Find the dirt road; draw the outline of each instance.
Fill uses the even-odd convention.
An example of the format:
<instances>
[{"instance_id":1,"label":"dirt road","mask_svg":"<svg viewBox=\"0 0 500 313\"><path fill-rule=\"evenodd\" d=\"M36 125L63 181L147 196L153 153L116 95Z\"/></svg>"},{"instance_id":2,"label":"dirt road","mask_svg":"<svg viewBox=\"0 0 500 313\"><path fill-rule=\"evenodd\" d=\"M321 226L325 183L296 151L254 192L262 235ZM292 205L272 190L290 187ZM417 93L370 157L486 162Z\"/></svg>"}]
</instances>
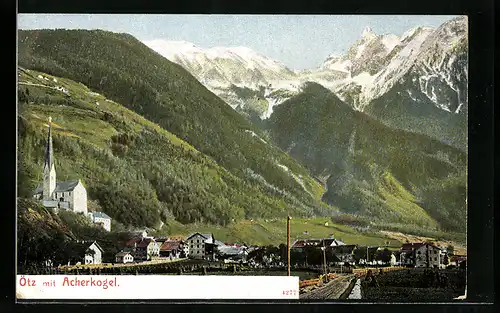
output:
<instances>
[{"instance_id":1,"label":"dirt road","mask_svg":"<svg viewBox=\"0 0 500 313\"><path fill-rule=\"evenodd\" d=\"M354 277L354 275L343 275L333 280L322 287L318 288L306 293L300 295L300 299L339 299L342 294L347 290L351 281Z\"/></svg>"}]
</instances>

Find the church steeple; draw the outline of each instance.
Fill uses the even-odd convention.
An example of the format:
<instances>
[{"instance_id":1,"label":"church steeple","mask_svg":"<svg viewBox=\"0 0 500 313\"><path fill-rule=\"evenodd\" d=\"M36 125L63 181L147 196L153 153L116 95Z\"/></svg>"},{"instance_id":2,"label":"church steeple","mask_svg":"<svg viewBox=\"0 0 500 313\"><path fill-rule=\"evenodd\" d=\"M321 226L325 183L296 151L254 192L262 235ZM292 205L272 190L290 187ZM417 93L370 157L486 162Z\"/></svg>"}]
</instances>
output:
<instances>
[{"instance_id":1,"label":"church steeple","mask_svg":"<svg viewBox=\"0 0 500 313\"><path fill-rule=\"evenodd\" d=\"M51 132L52 120L49 116L48 135L45 153L45 157L43 171L43 200L52 200L54 195L53 195L56 185L56 175L54 163L53 150Z\"/></svg>"},{"instance_id":2,"label":"church steeple","mask_svg":"<svg viewBox=\"0 0 500 313\"><path fill-rule=\"evenodd\" d=\"M48 135L45 152L44 167L44 171L47 166L50 170L50 168L53 164L53 150L51 132L51 128L52 120L50 116L48 120L49 121L48 128Z\"/></svg>"}]
</instances>

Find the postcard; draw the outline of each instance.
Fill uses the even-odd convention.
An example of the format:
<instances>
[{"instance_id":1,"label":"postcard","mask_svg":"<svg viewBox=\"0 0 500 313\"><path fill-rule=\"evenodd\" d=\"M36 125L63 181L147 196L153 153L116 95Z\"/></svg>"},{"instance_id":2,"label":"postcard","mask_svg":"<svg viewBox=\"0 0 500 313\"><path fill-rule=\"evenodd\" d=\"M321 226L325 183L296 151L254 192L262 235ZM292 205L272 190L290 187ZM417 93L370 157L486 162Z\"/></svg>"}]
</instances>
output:
<instances>
[{"instance_id":1,"label":"postcard","mask_svg":"<svg viewBox=\"0 0 500 313\"><path fill-rule=\"evenodd\" d=\"M76 300L143 299L198 300L292 299L296 301L447 302L466 298L468 117L468 16L428 15L237 15L105 14L18 14L17 287L17 299L72 299Z\"/></svg>"}]
</instances>

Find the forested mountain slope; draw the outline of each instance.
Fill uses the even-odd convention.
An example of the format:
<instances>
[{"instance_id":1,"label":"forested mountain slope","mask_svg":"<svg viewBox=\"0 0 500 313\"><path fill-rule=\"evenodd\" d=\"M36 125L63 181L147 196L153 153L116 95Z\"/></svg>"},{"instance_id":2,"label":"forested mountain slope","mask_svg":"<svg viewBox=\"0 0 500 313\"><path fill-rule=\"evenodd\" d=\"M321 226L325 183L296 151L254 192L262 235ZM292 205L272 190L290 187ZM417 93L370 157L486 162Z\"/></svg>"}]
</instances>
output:
<instances>
[{"instance_id":1,"label":"forested mountain slope","mask_svg":"<svg viewBox=\"0 0 500 313\"><path fill-rule=\"evenodd\" d=\"M326 202L337 206L343 211L370 216L385 222L451 230L462 232L466 230L466 205L467 157L466 153L424 135L416 134L390 128L365 114L354 110L329 90L315 83L309 83L300 94L289 99L276 108L269 120L267 126L274 141L298 160L309 167L313 174L323 178L328 190L323 198Z\"/></svg>"},{"instance_id":2,"label":"forested mountain slope","mask_svg":"<svg viewBox=\"0 0 500 313\"><path fill-rule=\"evenodd\" d=\"M90 209L101 210L126 226L146 226L159 228L164 222L174 219L182 223L202 222L225 225L233 220L285 216L290 213L300 216L308 216L320 213L326 214L334 210L315 199L322 195L321 186L308 177L305 170L294 163L289 168L296 166L303 174L303 186L298 185L305 193L302 198L268 183L263 183L263 179L241 178L227 170L183 140L134 112L75 81L31 70L19 69L19 173L18 188L20 197L30 197L37 184L41 183L44 149L47 133L47 120L50 115L53 120L53 136L56 171L58 180L81 179L88 191ZM294 161L278 151L276 155L284 165ZM269 146L251 137L254 146ZM314 197L304 190L309 188L317 193Z\"/></svg>"}]
</instances>

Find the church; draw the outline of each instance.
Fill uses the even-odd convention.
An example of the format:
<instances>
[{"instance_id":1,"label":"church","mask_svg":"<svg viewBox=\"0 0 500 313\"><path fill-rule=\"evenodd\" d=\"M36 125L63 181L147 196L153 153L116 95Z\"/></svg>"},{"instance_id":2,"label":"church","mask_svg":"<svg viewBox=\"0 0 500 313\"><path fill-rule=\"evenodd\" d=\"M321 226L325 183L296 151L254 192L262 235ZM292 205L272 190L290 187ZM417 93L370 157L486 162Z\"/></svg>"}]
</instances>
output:
<instances>
[{"instance_id":1,"label":"church","mask_svg":"<svg viewBox=\"0 0 500 313\"><path fill-rule=\"evenodd\" d=\"M51 118L49 116L48 137L46 145L43 169L43 181L42 185L35 189L34 198L41 201L45 207L52 208L56 210L61 209L71 210L76 213L80 212L87 216L87 193L85 188L80 180L63 181L57 182L54 161L51 132L52 122Z\"/></svg>"}]
</instances>

